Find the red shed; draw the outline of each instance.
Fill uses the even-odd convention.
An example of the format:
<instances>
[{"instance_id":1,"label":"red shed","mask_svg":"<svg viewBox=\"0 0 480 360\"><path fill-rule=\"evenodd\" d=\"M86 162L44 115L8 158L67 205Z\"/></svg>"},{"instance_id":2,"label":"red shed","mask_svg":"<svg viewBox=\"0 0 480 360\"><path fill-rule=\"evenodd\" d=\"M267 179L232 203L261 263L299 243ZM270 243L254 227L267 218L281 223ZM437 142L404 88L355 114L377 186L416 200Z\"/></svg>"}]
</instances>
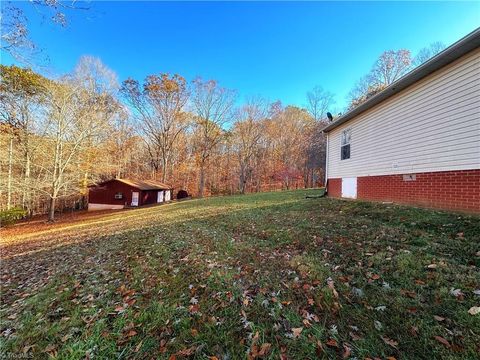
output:
<instances>
[{"instance_id":1,"label":"red shed","mask_svg":"<svg viewBox=\"0 0 480 360\"><path fill-rule=\"evenodd\" d=\"M127 207L136 207L144 205L166 202L171 200L172 194L172 188L168 185L155 181L148 180L142 181L126 179L113 179L90 187L89 191L88 210L121 209Z\"/></svg>"}]
</instances>

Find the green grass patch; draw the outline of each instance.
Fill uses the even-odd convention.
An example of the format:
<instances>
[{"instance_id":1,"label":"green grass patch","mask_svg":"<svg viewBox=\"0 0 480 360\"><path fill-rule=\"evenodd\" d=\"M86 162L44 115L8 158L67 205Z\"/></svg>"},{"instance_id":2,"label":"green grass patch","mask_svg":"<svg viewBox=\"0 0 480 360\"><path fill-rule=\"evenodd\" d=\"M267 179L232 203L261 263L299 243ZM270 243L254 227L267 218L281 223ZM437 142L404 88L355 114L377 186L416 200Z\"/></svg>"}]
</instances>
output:
<instances>
[{"instance_id":1,"label":"green grass patch","mask_svg":"<svg viewBox=\"0 0 480 360\"><path fill-rule=\"evenodd\" d=\"M16 234L2 245L1 353L8 358L22 354L38 358L80 359L89 358L111 359L178 358L206 359L215 356L219 359L244 359L249 357L305 359L322 358L385 358L392 356L398 359L473 359L479 356L480 316L467 313L471 307L480 305L480 296L474 293L479 287L480 217L399 206L306 197L318 193L314 190L298 190L186 201L168 205L102 215L73 224L64 223L30 233Z\"/></svg>"}]
</instances>

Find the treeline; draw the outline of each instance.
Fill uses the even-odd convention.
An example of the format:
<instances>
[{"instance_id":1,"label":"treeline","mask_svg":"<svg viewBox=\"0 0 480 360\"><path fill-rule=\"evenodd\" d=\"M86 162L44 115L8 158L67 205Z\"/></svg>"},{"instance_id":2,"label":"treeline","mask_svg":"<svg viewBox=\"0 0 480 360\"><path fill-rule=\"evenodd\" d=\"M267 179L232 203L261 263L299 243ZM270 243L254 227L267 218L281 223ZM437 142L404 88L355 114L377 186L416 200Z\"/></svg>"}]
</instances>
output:
<instances>
[{"instance_id":1,"label":"treeline","mask_svg":"<svg viewBox=\"0 0 480 360\"><path fill-rule=\"evenodd\" d=\"M0 203L2 210L21 206L29 215L48 212L50 219L54 219L54 210L84 208L89 185L113 177L161 180L173 186L176 190L183 189L195 196L226 194L319 186L323 184L324 141L320 130L323 125L321 119L333 100L332 95L318 88L309 94L309 102L315 109L314 116L307 110L292 106L284 106L279 102L270 103L263 98L251 98L238 107L236 91L224 88L217 81L198 78L189 83L181 75L159 74L147 76L143 82L129 78L119 85L116 75L97 58L83 57L72 73L55 79L48 79L28 69L12 66L1 66L0 105L1 119L0 140L2 149Z\"/></svg>"},{"instance_id":2,"label":"treeline","mask_svg":"<svg viewBox=\"0 0 480 360\"><path fill-rule=\"evenodd\" d=\"M335 104L333 95L319 86L307 93L305 108L283 105L280 101L270 102L260 97L252 97L239 105L236 91L223 87L216 81L199 78L189 81L177 74L158 73L147 76L144 80L130 78L119 84L116 74L95 57L82 57L72 73L54 79L45 77L27 68L0 65L0 177L0 210L20 208L28 215L49 212L49 218L53 220L55 210L84 208L87 200L88 186L113 177L160 180L169 184L177 190L183 189L193 196L205 196L321 186L324 181L325 141L321 130L325 125L326 112ZM443 49L443 44L434 43L413 58L408 50L386 51L375 62L370 72L359 80L350 93L348 109L355 107Z\"/></svg>"}]
</instances>

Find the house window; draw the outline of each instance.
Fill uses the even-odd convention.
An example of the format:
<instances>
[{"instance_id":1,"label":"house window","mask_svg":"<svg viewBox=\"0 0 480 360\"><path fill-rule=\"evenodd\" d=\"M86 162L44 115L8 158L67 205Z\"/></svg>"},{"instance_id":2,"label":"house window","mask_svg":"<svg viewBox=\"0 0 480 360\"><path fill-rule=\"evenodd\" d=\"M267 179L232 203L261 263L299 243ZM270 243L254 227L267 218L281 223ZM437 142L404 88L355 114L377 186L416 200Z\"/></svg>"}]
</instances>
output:
<instances>
[{"instance_id":1,"label":"house window","mask_svg":"<svg viewBox=\"0 0 480 360\"><path fill-rule=\"evenodd\" d=\"M347 129L342 132L341 141L341 160L349 159L350 157L350 151L351 133L351 129Z\"/></svg>"},{"instance_id":2,"label":"house window","mask_svg":"<svg viewBox=\"0 0 480 360\"><path fill-rule=\"evenodd\" d=\"M122 199L123 197L123 193L120 192L115 194L115 199Z\"/></svg>"}]
</instances>

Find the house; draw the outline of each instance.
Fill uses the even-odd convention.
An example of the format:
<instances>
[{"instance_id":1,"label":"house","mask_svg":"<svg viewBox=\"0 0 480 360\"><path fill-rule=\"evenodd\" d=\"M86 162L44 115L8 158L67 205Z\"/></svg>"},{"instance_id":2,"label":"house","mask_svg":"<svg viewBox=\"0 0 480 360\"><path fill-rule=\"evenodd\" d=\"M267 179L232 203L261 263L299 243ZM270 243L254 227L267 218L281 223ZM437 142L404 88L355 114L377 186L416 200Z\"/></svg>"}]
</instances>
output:
<instances>
[{"instance_id":1,"label":"house","mask_svg":"<svg viewBox=\"0 0 480 360\"><path fill-rule=\"evenodd\" d=\"M326 134L327 144L326 176L328 196L379 201L387 201L441 209L480 212L480 27L349 112L330 123L323 129Z\"/></svg>"},{"instance_id":2,"label":"house","mask_svg":"<svg viewBox=\"0 0 480 360\"><path fill-rule=\"evenodd\" d=\"M88 210L121 209L127 207L136 207L144 205L166 202L171 200L172 190L170 186L156 181L141 181L125 179L114 179L89 187Z\"/></svg>"}]
</instances>

